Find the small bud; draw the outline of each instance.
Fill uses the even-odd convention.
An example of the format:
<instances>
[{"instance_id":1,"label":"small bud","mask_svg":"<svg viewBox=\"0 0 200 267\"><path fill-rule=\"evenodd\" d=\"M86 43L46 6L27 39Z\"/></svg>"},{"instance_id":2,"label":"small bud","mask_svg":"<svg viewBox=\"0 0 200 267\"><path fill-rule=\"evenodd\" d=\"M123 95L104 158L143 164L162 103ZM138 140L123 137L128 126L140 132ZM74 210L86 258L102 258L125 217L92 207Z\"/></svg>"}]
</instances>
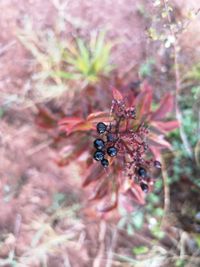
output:
<instances>
[{"instance_id":1,"label":"small bud","mask_svg":"<svg viewBox=\"0 0 200 267\"><path fill-rule=\"evenodd\" d=\"M161 167L161 163L159 161L155 160L154 163L154 167L160 169Z\"/></svg>"}]
</instances>

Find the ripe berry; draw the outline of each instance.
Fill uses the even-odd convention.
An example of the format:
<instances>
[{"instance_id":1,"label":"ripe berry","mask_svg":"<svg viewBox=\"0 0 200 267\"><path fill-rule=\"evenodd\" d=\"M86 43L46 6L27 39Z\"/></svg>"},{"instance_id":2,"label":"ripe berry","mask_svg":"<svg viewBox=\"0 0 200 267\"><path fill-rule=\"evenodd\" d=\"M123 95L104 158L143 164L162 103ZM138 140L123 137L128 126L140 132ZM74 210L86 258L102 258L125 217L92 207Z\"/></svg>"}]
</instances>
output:
<instances>
[{"instance_id":1,"label":"ripe berry","mask_svg":"<svg viewBox=\"0 0 200 267\"><path fill-rule=\"evenodd\" d=\"M147 193L148 191L148 185L144 183L141 183L140 186L143 192Z\"/></svg>"},{"instance_id":2,"label":"ripe berry","mask_svg":"<svg viewBox=\"0 0 200 267\"><path fill-rule=\"evenodd\" d=\"M154 163L154 167L160 169L161 167L161 163L159 161L155 160Z\"/></svg>"},{"instance_id":3,"label":"ripe berry","mask_svg":"<svg viewBox=\"0 0 200 267\"><path fill-rule=\"evenodd\" d=\"M104 133L106 131L107 127L103 122L99 122L97 125L97 132L100 134Z\"/></svg>"},{"instance_id":4,"label":"ripe berry","mask_svg":"<svg viewBox=\"0 0 200 267\"><path fill-rule=\"evenodd\" d=\"M145 178L147 174L145 169L141 167L138 169L138 175L144 178Z\"/></svg>"},{"instance_id":5,"label":"ripe berry","mask_svg":"<svg viewBox=\"0 0 200 267\"><path fill-rule=\"evenodd\" d=\"M101 139L97 139L95 140L94 141L94 147L98 150L102 150L105 146L105 144L103 140Z\"/></svg>"},{"instance_id":6,"label":"ripe berry","mask_svg":"<svg viewBox=\"0 0 200 267\"><path fill-rule=\"evenodd\" d=\"M101 163L103 167L108 167L109 165L109 161L107 159L103 159L102 161L101 159Z\"/></svg>"},{"instance_id":7,"label":"ripe berry","mask_svg":"<svg viewBox=\"0 0 200 267\"><path fill-rule=\"evenodd\" d=\"M98 149L94 154L93 158L97 161L100 161L104 159L104 153L102 151L98 151Z\"/></svg>"},{"instance_id":8,"label":"ripe berry","mask_svg":"<svg viewBox=\"0 0 200 267\"><path fill-rule=\"evenodd\" d=\"M107 135L107 141L110 142L114 142L115 140L115 138L113 134L109 133Z\"/></svg>"},{"instance_id":9,"label":"ripe berry","mask_svg":"<svg viewBox=\"0 0 200 267\"><path fill-rule=\"evenodd\" d=\"M108 147L107 152L110 157L112 157L116 156L118 151L117 148L113 147Z\"/></svg>"}]
</instances>

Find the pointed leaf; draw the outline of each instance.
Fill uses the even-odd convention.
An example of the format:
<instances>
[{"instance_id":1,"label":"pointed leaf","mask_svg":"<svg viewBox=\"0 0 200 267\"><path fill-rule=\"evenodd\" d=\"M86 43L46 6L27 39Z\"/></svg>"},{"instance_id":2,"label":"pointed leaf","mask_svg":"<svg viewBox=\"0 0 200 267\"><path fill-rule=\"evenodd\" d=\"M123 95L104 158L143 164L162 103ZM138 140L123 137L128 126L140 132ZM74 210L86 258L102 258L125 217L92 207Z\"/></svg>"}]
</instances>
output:
<instances>
[{"instance_id":1,"label":"pointed leaf","mask_svg":"<svg viewBox=\"0 0 200 267\"><path fill-rule=\"evenodd\" d=\"M145 204L145 194L142 190L140 186L134 183L125 193L126 196L138 204L143 205Z\"/></svg>"},{"instance_id":2,"label":"pointed leaf","mask_svg":"<svg viewBox=\"0 0 200 267\"><path fill-rule=\"evenodd\" d=\"M112 89L113 97L116 101L122 101L123 100L123 96L122 95L117 89L113 87Z\"/></svg>"},{"instance_id":3,"label":"pointed leaf","mask_svg":"<svg viewBox=\"0 0 200 267\"><path fill-rule=\"evenodd\" d=\"M67 165L74 160L76 160L86 151L88 147L88 143L86 138L82 140L80 140L82 141L76 144L78 145L74 146L67 146L65 149L64 154L58 161L56 158L56 162L60 167L65 166Z\"/></svg>"},{"instance_id":4,"label":"pointed leaf","mask_svg":"<svg viewBox=\"0 0 200 267\"><path fill-rule=\"evenodd\" d=\"M156 135L152 133L151 132L148 138L148 141L150 146L156 146L156 147L161 149L166 148L170 149L171 151L172 147L171 144L167 141L164 139L163 135Z\"/></svg>"},{"instance_id":5,"label":"pointed leaf","mask_svg":"<svg viewBox=\"0 0 200 267\"><path fill-rule=\"evenodd\" d=\"M59 120L58 124L60 125L65 124L73 124L74 125L83 121L84 120L78 117L66 117L64 118L60 120Z\"/></svg>"},{"instance_id":6,"label":"pointed leaf","mask_svg":"<svg viewBox=\"0 0 200 267\"><path fill-rule=\"evenodd\" d=\"M95 188L93 190L92 194L89 198L89 200L101 199L102 198L107 194L108 190L108 183L109 181L106 176L103 180L104 181L99 182Z\"/></svg>"},{"instance_id":7,"label":"pointed leaf","mask_svg":"<svg viewBox=\"0 0 200 267\"><path fill-rule=\"evenodd\" d=\"M163 119L169 112L172 112L174 105L174 98L171 93L167 94L166 94L164 98L161 101L160 105L156 111L152 113L151 120L157 120L155 121Z\"/></svg>"},{"instance_id":8,"label":"pointed leaf","mask_svg":"<svg viewBox=\"0 0 200 267\"><path fill-rule=\"evenodd\" d=\"M105 174L104 170L101 165L96 164L92 164L88 171L87 172L87 173L84 179L82 186L84 187L91 183L92 182L96 181L102 177L103 175L104 174Z\"/></svg>"},{"instance_id":9,"label":"pointed leaf","mask_svg":"<svg viewBox=\"0 0 200 267\"><path fill-rule=\"evenodd\" d=\"M71 132L84 131L88 131L94 129L95 129L95 127L92 122L84 121L85 122L81 122L76 124L72 127Z\"/></svg>"},{"instance_id":10,"label":"pointed leaf","mask_svg":"<svg viewBox=\"0 0 200 267\"><path fill-rule=\"evenodd\" d=\"M118 199L116 191L115 193L114 191L111 195L111 196L106 197L97 207L97 211L102 212L108 212L116 208L118 203Z\"/></svg>"},{"instance_id":11,"label":"pointed leaf","mask_svg":"<svg viewBox=\"0 0 200 267\"><path fill-rule=\"evenodd\" d=\"M94 123L98 123L99 121L106 122L111 122L113 118L111 117L113 116L110 116L109 112L94 112L96 113L92 113L87 117L87 121L93 122Z\"/></svg>"},{"instance_id":12,"label":"pointed leaf","mask_svg":"<svg viewBox=\"0 0 200 267\"><path fill-rule=\"evenodd\" d=\"M153 154L156 159L157 160L161 162L162 157L161 154L161 149L155 146L151 145L149 145L149 148Z\"/></svg>"},{"instance_id":13,"label":"pointed leaf","mask_svg":"<svg viewBox=\"0 0 200 267\"><path fill-rule=\"evenodd\" d=\"M151 126L153 126L162 132L167 133L165 132L169 132L179 127L179 122L175 120L173 121L162 122L160 121L153 121L151 124Z\"/></svg>"},{"instance_id":14,"label":"pointed leaf","mask_svg":"<svg viewBox=\"0 0 200 267\"><path fill-rule=\"evenodd\" d=\"M146 83L143 86L143 88L140 94L136 97L135 101L137 116L136 114L137 119L140 119L151 112L152 98L152 87Z\"/></svg>"}]
</instances>

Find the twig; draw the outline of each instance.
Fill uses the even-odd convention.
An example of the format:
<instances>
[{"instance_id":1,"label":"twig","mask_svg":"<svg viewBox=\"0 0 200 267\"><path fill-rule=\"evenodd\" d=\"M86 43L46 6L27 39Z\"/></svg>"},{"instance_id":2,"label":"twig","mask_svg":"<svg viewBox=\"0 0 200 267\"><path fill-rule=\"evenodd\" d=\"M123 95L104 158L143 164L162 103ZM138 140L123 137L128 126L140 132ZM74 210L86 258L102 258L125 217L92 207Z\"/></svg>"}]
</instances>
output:
<instances>
[{"instance_id":1,"label":"twig","mask_svg":"<svg viewBox=\"0 0 200 267\"><path fill-rule=\"evenodd\" d=\"M118 229L116 226L113 233L113 236L112 241L109 252L108 253L108 257L106 265L106 267L111 267L112 265L113 258L114 254L115 247L117 242L118 234Z\"/></svg>"},{"instance_id":2,"label":"twig","mask_svg":"<svg viewBox=\"0 0 200 267\"><path fill-rule=\"evenodd\" d=\"M173 46L174 52L174 57L175 77L175 105L176 117L179 123L180 127L180 135L184 146L187 153L190 158L193 158L193 153L192 148L189 142L186 134L184 130L184 128L182 124L182 114L178 104L179 96L179 92L181 88L181 83L179 66L178 61L178 40L173 27L170 27L172 23L171 18L166 1L167 0L163 0L166 12L167 12L167 16L169 24L169 27L171 34L174 38L174 42Z\"/></svg>"},{"instance_id":3,"label":"twig","mask_svg":"<svg viewBox=\"0 0 200 267\"><path fill-rule=\"evenodd\" d=\"M94 258L93 267L100 267L101 265L101 260L102 262L105 247L104 242L105 237L106 233L106 223L103 219L100 224L99 241L99 250L97 255L95 259Z\"/></svg>"},{"instance_id":4,"label":"twig","mask_svg":"<svg viewBox=\"0 0 200 267\"><path fill-rule=\"evenodd\" d=\"M161 160L162 166L162 174L164 186L164 215L161 222L161 227L165 226L165 221L166 217L169 213L170 207L170 189L168 183L168 178L165 162L162 156Z\"/></svg>"},{"instance_id":5,"label":"twig","mask_svg":"<svg viewBox=\"0 0 200 267\"><path fill-rule=\"evenodd\" d=\"M6 44L2 47L0 47L0 56L1 56L8 50L17 43L16 42L15 40L12 41Z\"/></svg>"}]
</instances>

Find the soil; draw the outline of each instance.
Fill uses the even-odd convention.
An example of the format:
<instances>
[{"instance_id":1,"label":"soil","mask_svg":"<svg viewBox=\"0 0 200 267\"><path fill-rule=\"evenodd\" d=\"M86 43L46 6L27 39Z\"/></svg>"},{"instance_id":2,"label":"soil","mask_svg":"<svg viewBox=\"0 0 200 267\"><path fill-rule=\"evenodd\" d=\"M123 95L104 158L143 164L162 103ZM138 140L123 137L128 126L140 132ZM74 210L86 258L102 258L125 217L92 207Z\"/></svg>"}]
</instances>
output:
<instances>
[{"instance_id":1,"label":"soil","mask_svg":"<svg viewBox=\"0 0 200 267\"><path fill-rule=\"evenodd\" d=\"M49 132L39 129L34 122L36 112L34 108L15 108L15 101L18 95L23 96L27 89L27 85L33 74L34 68L31 55L21 44L16 34L28 17L33 23L34 29L44 29L55 26L58 15L58 10L55 6L60 1L54 0L1 0L0 5L0 102L3 107L4 114L0 120L0 234L0 258L6 258L10 250L14 248L16 254L21 255L29 250L32 241L40 225L48 220L48 208L52 205L55 194L60 193L68 195L68 203L78 203L85 200L77 165L72 163L68 168L59 168L54 162L58 152L52 147ZM152 51L147 41L146 30L148 26L148 20L149 1L137 0L124 1L120 0L97 0L93 1L87 0L77 0L73 1L66 1L63 11L67 18L67 24L66 35L78 34L86 36L97 29L107 28L109 38L119 43L113 52L113 61L117 66L120 77L127 77L127 83L138 79L137 70L141 63L145 61L148 56L156 53L153 47ZM69 247L64 249L60 254L54 251L47 261L47 266L57 267L62 266L106 266L99 262L105 249L109 247L113 233L112 229L97 220L89 220L81 214L77 224L78 230L74 232L78 240L77 244L70 243ZM198 1L190 1L190 3L176 1L182 17L192 6L198 7ZM130 249L134 242L129 238L125 242L123 233L118 246L119 254ZM195 21L190 26L189 34L194 41L193 45L198 46L200 39L196 32L199 21ZM192 51L191 43L187 32L187 38L183 38L182 49L187 55ZM58 225L57 232L64 233L72 226L70 222L64 222ZM104 231L109 232L106 243L102 244L101 234L105 235ZM24 266L40 266L36 259ZM66 250L71 265L66 263ZM140 13L141 7L145 8L145 14ZM79 25L74 29L75 24Z\"/></svg>"}]
</instances>

